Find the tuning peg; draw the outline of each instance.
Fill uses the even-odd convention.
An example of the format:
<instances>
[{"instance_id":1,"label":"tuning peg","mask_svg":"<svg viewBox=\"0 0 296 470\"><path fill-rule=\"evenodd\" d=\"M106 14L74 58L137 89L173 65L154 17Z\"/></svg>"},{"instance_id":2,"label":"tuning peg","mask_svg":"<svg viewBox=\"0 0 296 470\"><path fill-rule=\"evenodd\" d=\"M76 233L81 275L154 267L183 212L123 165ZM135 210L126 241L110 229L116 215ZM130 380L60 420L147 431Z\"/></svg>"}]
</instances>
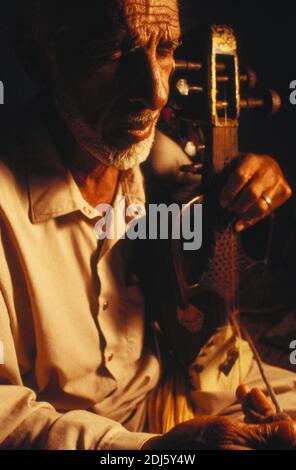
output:
<instances>
[{"instance_id":1,"label":"tuning peg","mask_svg":"<svg viewBox=\"0 0 296 470\"><path fill-rule=\"evenodd\" d=\"M175 62L175 71L199 71L202 69L202 65L201 63L197 63L181 60Z\"/></svg>"},{"instance_id":2,"label":"tuning peg","mask_svg":"<svg viewBox=\"0 0 296 470\"><path fill-rule=\"evenodd\" d=\"M216 106L217 110L220 110L225 109L229 107L229 103L226 101L217 101Z\"/></svg>"},{"instance_id":3,"label":"tuning peg","mask_svg":"<svg viewBox=\"0 0 296 470\"><path fill-rule=\"evenodd\" d=\"M176 88L180 95L185 96L189 96L190 93L202 93L203 91L203 87L190 85L186 79L179 79L176 84Z\"/></svg>"},{"instance_id":4,"label":"tuning peg","mask_svg":"<svg viewBox=\"0 0 296 470\"><path fill-rule=\"evenodd\" d=\"M193 62L184 60L176 60L174 68L176 72L182 71L181 72L185 71L189 72L202 70L203 66L202 63ZM222 63L217 63L216 66L217 71L223 71L226 69L226 65Z\"/></svg>"},{"instance_id":5,"label":"tuning peg","mask_svg":"<svg viewBox=\"0 0 296 470\"><path fill-rule=\"evenodd\" d=\"M194 158L197 154L197 148L196 144L192 141L188 141L185 146L184 149L185 153L191 158Z\"/></svg>"},{"instance_id":6,"label":"tuning peg","mask_svg":"<svg viewBox=\"0 0 296 470\"><path fill-rule=\"evenodd\" d=\"M205 150L205 145L198 145L198 146L192 141L188 141L185 146L184 149L185 153L191 158L193 158Z\"/></svg>"},{"instance_id":7,"label":"tuning peg","mask_svg":"<svg viewBox=\"0 0 296 470\"><path fill-rule=\"evenodd\" d=\"M244 99L241 99L240 103L240 107L244 109L261 109L264 114L269 116L275 114L280 110L282 103L281 98L278 93L273 90L269 89L262 94L262 97L252 97Z\"/></svg>"},{"instance_id":8,"label":"tuning peg","mask_svg":"<svg viewBox=\"0 0 296 470\"><path fill-rule=\"evenodd\" d=\"M255 72L250 68L247 67L245 70L247 72L241 75L240 76L240 80L242 83L246 83L249 89L251 90L256 88L257 84L257 76Z\"/></svg>"},{"instance_id":9,"label":"tuning peg","mask_svg":"<svg viewBox=\"0 0 296 470\"><path fill-rule=\"evenodd\" d=\"M188 165L182 165L179 170L185 173L196 174L200 175L203 171L204 165L200 163L196 163Z\"/></svg>"}]
</instances>

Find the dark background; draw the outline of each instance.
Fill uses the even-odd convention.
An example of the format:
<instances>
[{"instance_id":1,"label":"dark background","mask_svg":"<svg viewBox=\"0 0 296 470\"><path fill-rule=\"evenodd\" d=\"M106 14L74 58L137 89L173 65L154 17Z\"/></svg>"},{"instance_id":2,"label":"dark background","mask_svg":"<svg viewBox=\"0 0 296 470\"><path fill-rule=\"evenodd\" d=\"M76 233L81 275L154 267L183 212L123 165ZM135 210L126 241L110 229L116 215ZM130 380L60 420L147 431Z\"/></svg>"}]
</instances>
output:
<instances>
[{"instance_id":1,"label":"dark background","mask_svg":"<svg viewBox=\"0 0 296 470\"><path fill-rule=\"evenodd\" d=\"M240 133L240 144L243 151L251 150L276 156L284 169L293 189L296 188L296 131L294 123L296 123L296 106L292 106L289 101L290 90L289 83L296 78L295 55L295 15L289 2L266 3L258 0L245 2L231 1L212 1L182 0L182 20L184 30L194 25L209 23L225 23L233 26L238 38L241 62L253 68L264 86L273 88L280 93L283 103L282 110L275 116L269 119L257 117L253 114L244 113L241 120ZM36 87L31 82L18 64L13 51L13 0L1 0L0 31L0 79L5 85L5 104L0 107L0 123L4 121L6 113L29 100L36 91ZM294 273L296 258L295 209L296 205L294 199L280 210L278 229L275 240L276 255L286 270Z\"/></svg>"}]
</instances>

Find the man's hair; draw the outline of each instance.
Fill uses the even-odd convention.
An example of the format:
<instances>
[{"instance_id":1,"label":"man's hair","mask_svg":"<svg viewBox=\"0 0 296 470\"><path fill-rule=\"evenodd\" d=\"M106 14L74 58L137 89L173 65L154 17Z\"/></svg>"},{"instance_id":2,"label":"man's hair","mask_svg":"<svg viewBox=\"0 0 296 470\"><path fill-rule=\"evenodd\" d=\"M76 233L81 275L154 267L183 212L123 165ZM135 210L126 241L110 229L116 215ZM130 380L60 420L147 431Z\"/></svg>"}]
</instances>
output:
<instances>
[{"instance_id":1,"label":"man's hair","mask_svg":"<svg viewBox=\"0 0 296 470\"><path fill-rule=\"evenodd\" d=\"M85 32L89 32L91 25L101 28L108 28L108 18L113 21L121 15L120 0L86 0L79 2L74 2L70 0L17 0L16 5L15 48L17 56L27 72L34 80L41 81L46 81L49 71L49 66L46 56L45 50L48 45L53 44L57 46L63 42L63 38L71 36L74 42L78 42Z\"/></svg>"}]
</instances>

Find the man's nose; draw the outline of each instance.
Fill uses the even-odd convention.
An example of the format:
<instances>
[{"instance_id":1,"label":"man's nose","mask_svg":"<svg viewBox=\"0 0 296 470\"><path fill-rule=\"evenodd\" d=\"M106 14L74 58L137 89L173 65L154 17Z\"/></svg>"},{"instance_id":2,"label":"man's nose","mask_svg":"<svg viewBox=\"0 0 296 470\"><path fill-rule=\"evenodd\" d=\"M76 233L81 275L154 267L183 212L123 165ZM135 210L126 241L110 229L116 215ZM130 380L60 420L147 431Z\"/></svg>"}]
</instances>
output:
<instances>
[{"instance_id":1,"label":"man's nose","mask_svg":"<svg viewBox=\"0 0 296 470\"><path fill-rule=\"evenodd\" d=\"M168 100L169 86L169 75L166 70L164 70L158 62L155 54L146 51L138 55L136 62L133 66L133 74L132 79L129 84L129 101L140 104L144 107L155 111L160 110L164 107Z\"/></svg>"}]
</instances>

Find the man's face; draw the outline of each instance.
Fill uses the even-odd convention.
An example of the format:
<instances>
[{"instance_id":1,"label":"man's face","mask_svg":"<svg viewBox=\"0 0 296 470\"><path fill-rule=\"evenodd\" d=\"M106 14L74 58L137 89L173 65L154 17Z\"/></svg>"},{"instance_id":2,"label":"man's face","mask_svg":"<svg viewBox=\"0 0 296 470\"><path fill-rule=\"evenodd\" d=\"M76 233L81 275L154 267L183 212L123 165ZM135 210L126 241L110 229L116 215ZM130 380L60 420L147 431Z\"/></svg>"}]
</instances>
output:
<instances>
[{"instance_id":1,"label":"man's face","mask_svg":"<svg viewBox=\"0 0 296 470\"><path fill-rule=\"evenodd\" d=\"M105 162L123 168L130 167L147 157L151 148L155 126L161 111L168 99L169 89L169 81L173 68L173 55L179 40L180 32L177 0L122 0L120 9L113 0L108 0L117 14L106 17L106 28L102 27L95 31L89 32L89 38L84 41L79 50L79 58L75 58L76 63L81 64L80 70L65 68L59 63L54 75L54 85L58 106L81 146L93 154L107 151L108 155L93 155ZM125 164L120 160L124 153ZM136 154L145 152L145 156ZM100 24L104 23L100 17Z\"/></svg>"}]
</instances>

